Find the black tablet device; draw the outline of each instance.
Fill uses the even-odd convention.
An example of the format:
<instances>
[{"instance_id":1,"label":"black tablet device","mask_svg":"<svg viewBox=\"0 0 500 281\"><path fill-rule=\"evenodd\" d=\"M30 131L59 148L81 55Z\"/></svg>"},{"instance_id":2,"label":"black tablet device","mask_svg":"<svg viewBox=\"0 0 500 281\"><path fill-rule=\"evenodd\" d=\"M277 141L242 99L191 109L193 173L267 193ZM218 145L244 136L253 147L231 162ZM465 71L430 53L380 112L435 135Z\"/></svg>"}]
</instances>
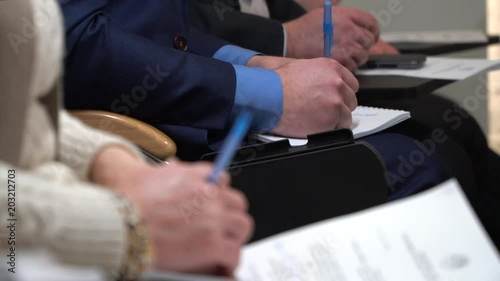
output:
<instances>
[{"instance_id":1,"label":"black tablet device","mask_svg":"<svg viewBox=\"0 0 500 281\"><path fill-rule=\"evenodd\" d=\"M406 54L404 55L371 55L365 65L359 68L364 69L384 68L388 69L417 69L421 68L424 64L426 60L426 55L420 54Z\"/></svg>"}]
</instances>

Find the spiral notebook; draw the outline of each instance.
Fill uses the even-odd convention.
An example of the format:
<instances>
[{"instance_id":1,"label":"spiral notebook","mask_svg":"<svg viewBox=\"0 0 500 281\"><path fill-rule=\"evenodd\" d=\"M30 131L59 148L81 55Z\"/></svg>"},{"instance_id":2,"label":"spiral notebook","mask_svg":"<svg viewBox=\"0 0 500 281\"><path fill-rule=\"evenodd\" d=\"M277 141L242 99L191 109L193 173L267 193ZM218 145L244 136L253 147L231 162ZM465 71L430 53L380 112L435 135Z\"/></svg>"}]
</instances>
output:
<instances>
[{"instance_id":1,"label":"spiral notebook","mask_svg":"<svg viewBox=\"0 0 500 281\"><path fill-rule=\"evenodd\" d=\"M352 131L355 139L361 138L382 131L411 118L410 112L406 111L362 106L359 106L352 112L353 122L350 128ZM267 134L257 134L253 137L265 143L279 141L287 138L279 136ZM291 146L299 146L307 144L307 139L288 138Z\"/></svg>"}]
</instances>

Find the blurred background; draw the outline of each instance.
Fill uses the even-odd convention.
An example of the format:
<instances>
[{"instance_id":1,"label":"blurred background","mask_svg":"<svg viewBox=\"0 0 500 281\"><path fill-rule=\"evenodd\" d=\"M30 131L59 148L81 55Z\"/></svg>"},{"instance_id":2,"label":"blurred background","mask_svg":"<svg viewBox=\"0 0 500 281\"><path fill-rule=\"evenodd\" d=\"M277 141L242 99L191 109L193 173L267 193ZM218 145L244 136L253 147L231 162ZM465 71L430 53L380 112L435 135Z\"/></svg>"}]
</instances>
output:
<instances>
[{"instance_id":1,"label":"blurred background","mask_svg":"<svg viewBox=\"0 0 500 281\"><path fill-rule=\"evenodd\" d=\"M417 31L450 30L481 30L493 34L500 34L500 0L438 0L381 0L377 1L357 0L343 0L342 4L345 6L362 8L369 11L377 17L383 31ZM483 81L488 81L488 100L478 100L478 106L463 106L477 119L484 131L489 137L491 147L500 153L500 70L487 75L477 76L451 85L438 90L439 94L447 97L463 105L466 97L477 91L482 90ZM497 43L495 47L451 54L450 56L457 57L481 58L500 59L500 47ZM392 14L388 11L398 11Z\"/></svg>"}]
</instances>

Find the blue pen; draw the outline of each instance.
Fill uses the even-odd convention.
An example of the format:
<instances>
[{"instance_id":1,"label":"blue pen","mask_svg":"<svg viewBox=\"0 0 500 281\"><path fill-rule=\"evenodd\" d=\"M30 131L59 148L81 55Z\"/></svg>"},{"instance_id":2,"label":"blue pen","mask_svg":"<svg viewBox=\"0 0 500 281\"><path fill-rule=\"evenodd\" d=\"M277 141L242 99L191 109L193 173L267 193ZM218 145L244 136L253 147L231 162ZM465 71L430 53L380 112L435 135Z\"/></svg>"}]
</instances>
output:
<instances>
[{"instance_id":1,"label":"blue pen","mask_svg":"<svg viewBox=\"0 0 500 281\"><path fill-rule=\"evenodd\" d=\"M208 178L208 182L212 184L217 184L221 175L227 168L231 162L237 149L240 145L248 130L252 122L254 114L252 110L248 109L244 109L238 116L226 139L225 139L220 152L215 160L214 168Z\"/></svg>"},{"instance_id":2,"label":"blue pen","mask_svg":"<svg viewBox=\"0 0 500 281\"><path fill-rule=\"evenodd\" d=\"M331 49L333 48L334 32L334 28L332 18L332 3L329 1L325 1L324 6L324 20L323 24L324 38L324 57L331 58Z\"/></svg>"}]
</instances>

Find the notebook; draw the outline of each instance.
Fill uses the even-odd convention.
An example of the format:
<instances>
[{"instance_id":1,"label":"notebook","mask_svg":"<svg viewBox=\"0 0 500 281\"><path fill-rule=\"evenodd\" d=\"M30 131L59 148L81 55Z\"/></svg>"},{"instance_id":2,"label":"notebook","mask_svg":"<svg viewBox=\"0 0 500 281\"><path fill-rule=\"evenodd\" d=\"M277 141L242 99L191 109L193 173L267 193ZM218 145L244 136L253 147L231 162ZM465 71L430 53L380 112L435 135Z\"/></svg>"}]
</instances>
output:
<instances>
[{"instance_id":1,"label":"notebook","mask_svg":"<svg viewBox=\"0 0 500 281\"><path fill-rule=\"evenodd\" d=\"M356 110L352 112L353 122L352 126L350 128L352 131L355 139L361 138L382 131L410 118L410 112L399 110L387 109L362 106L358 106ZM279 141L287 138L268 134L257 134L253 137L265 143ZM288 138L289 142L291 146L299 146L307 144L307 139Z\"/></svg>"}]
</instances>

